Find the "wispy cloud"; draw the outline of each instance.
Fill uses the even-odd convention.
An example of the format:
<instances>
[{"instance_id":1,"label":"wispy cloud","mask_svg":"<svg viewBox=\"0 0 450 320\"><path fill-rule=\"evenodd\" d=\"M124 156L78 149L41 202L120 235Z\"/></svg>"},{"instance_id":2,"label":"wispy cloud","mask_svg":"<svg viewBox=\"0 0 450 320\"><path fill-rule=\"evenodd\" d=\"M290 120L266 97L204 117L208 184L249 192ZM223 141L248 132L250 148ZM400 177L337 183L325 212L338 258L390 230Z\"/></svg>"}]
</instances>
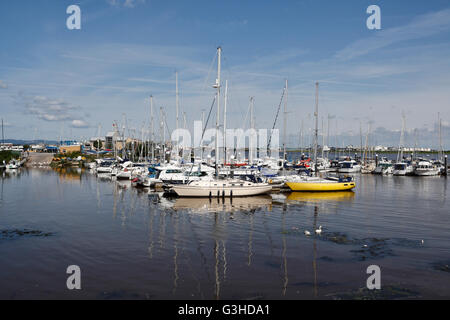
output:
<instances>
[{"instance_id":1,"label":"wispy cloud","mask_svg":"<svg viewBox=\"0 0 450 320\"><path fill-rule=\"evenodd\" d=\"M140 4L145 4L146 1L144 0L107 0L107 3L111 5L112 6L120 7L121 6L129 8L133 8Z\"/></svg>"},{"instance_id":2,"label":"wispy cloud","mask_svg":"<svg viewBox=\"0 0 450 320\"><path fill-rule=\"evenodd\" d=\"M24 112L27 114L33 115L39 119L48 122L53 122L70 121L73 128L85 128L89 127L88 123L83 118L81 114L82 109L78 106L75 106L63 100L59 99L50 98L46 96L28 96L21 91L16 97L16 104L24 106Z\"/></svg>"},{"instance_id":3,"label":"wispy cloud","mask_svg":"<svg viewBox=\"0 0 450 320\"><path fill-rule=\"evenodd\" d=\"M342 60L347 60L367 54L371 52L399 42L427 37L441 32L450 30L450 9L445 9L437 12L425 14L415 18L409 23L405 25L397 27L385 29L378 31L372 36L358 40L336 53L335 57Z\"/></svg>"}]
</instances>

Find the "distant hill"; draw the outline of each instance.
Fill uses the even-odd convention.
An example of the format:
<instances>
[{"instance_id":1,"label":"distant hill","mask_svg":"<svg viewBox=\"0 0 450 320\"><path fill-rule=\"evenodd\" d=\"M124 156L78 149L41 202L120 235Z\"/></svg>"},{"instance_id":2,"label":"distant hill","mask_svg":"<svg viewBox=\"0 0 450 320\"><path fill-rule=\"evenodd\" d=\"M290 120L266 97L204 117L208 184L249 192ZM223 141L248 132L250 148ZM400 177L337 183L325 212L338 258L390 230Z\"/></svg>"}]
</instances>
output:
<instances>
[{"instance_id":1,"label":"distant hill","mask_svg":"<svg viewBox=\"0 0 450 320\"><path fill-rule=\"evenodd\" d=\"M23 140L9 139L5 139L4 143L11 143L15 145L23 145L27 144L29 145L33 144L37 144L41 143L53 145L51 144L59 144L59 142L58 141L50 140ZM2 143L1 139L0 142L1 143Z\"/></svg>"}]
</instances>

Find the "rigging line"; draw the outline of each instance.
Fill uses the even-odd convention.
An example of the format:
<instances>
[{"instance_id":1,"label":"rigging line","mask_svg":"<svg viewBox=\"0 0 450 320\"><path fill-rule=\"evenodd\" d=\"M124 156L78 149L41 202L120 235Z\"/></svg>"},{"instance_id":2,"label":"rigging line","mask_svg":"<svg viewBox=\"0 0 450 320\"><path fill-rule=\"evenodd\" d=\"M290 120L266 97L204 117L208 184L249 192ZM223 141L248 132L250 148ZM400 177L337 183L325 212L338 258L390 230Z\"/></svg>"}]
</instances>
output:
<instances>
[{"instance_id":1,"label":"rigging line","mask_svg":"<svg viewBox=\"0 0 450 320\"><path fill-rule=\"evenodd\" d=\"M286 90L286 87L284 87L282 93L280 101L276 115L273 125L271 133L269 137L269 140L267 145L267 149L269 149L271 142L272 137L272 133L276 125L276 124L279 114Z\"/></svg>"},{"instance_id":2,"label":"rigging line","mask_svg":"<svg viewBox=\"0 0 450 320\"><path fill-rule=\"evenodd\" d=\"M207 119L204 125L204 127L202 133L201 139L199 143L200 147L202 146L204 134L206 130L207 126L208 123L214 106L216 100L216 96L214 96L210 109L208 115ZM192 173L192 168L193 170L194 162L190 168L189 175Z\"/></svg>"},{"instance_id":3,"label":"rigging line","mask_svg":"<svg viewBox=\"0 0 450 320\"><path fill-rule=\"evenodd\" d=\"M207 83L209 80L213 65L215 61L217 56L217 51L214 56L212 61L211 62L208 72L207 78L206 78L203 86L202 91L206 91L205 90L207 86Z\"/></svg>"},{"instance_id":4,"label":"rigging line","mask_svg":"<svg viewBox=\"0 0 450 320\"><path fill-rule=\"evenodd\" d=\"M242 126L243 129L247 128L246 127L245 125L247 121L248 115L250 111L250 104L249 104ZM237 143L236 148L233 149L235 149L234 154L235 160L237 156L237 150L238 150L237 146L239 146L240 140L241 137L239 135Z\"/></svg>"}]
</instances>

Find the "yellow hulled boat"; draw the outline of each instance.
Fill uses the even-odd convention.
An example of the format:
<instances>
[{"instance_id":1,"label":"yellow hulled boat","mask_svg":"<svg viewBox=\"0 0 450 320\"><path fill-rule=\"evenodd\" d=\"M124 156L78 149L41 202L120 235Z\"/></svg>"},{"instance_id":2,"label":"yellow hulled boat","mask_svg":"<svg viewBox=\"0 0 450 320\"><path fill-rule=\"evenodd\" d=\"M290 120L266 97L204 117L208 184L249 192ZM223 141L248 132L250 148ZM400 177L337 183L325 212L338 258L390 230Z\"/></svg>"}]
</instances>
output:
<instances>
[{"instance_id":1,"label":"yellow hulled boat","mask_svg":"<svg viewBox=\"0 0 450 320\"><path fill-rule=\"evenodd\" d=\"M351 179L340 179L336 180L332 179L314 178L309 177L304 179L300 179L297 181L287 181L286 184L292 191L313 192L322 192L339 191L343 191L350 190L356 187L356 183Z\"/></svg>"}]
</instances>

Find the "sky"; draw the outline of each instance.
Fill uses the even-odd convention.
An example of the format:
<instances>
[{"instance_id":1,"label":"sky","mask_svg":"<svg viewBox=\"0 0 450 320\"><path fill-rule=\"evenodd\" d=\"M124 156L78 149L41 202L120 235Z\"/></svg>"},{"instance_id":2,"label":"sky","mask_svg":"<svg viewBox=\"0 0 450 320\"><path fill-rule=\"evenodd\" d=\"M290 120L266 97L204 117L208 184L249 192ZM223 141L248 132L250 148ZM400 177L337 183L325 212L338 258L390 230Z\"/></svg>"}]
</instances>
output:
<instances>
[{"instance_id":1,"label":"sky","mask_svg":"<svg viewBox=\"0 0 450 320\"><path fill-rule=\"evenodd\" d=\"M5 137L11 139L85 139L111 131L115 122L120 126L125 118L129 135L140 137L143 128L149 130L150 107L149 96L153 96L156 128L160 106L165 109L168 130L175 129L175 72L179 73L180 123L185 111L188 128L193 128L193 120L200 120L202 112L208 112L215 93L212 87L216 76L216 47L222 46L222 81L228 80L227 128L249 128L247 113L250 97L254 97L256 128L272 128L286 78L288 83L287 118L288 146L295 147L301 143L300 134L303 130L303 145L307 144L314 125L315 81L319 82L319 124L325 126L321 132L330 137L328 145L359 144L370 128L370 143L375 144L398 145L404 112L406 127L406 144L438 146L437 125L439 112L441 120L444 147L450 149L450 4L447 0L419 1L370 1L360 0L338 1L229 1L75 0L1 0L0 5L0 108L5 127ZM374 4L381 9L381 30L369 30L366 25L367 7ZM66 25L68 6L74 4L81 8L81 30L69 30ZM280 129L283 122L281 113L276 125Z\"/></svg>"}]
</instances>

